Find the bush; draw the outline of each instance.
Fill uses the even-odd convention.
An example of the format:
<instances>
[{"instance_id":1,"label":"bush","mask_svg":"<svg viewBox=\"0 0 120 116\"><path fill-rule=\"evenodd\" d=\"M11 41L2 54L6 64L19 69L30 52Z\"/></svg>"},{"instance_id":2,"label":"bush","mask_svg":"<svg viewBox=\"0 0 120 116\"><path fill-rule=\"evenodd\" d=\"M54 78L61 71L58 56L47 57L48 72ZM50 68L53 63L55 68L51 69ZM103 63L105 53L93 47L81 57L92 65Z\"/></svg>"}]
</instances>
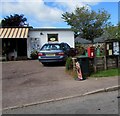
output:
<instances>
[{"instance_id":1,"label":"bush","mask_svg":"<svg viewBox=\"0 0 120 116\"><path fill-rule=\"evenodd\" d=\"M75 70L73 70L73 64L72 57L68 57L66 61L66 72L70 75L76 80L78 78L77 71Z\"/></svg>"},{"instance_id":2,"label":"bush","mask_svg":"<svg viewBox=\"0 0 120 116\"><path fill-rule=\"evenodd\" d=\"M33 59L38 59L38 52L37 51L33 51L33 53L32 51L30 57Z\"/></svg>"},{"instance_id":3,"label":"bush","mask_svg":"<svg viewBox=\"0 0 120 116\"><path fill-rule=\"evenodd\" d=\"M71 48L69 52L69 56L73 57L77 55L78 54L78 50L75 48Z\"/></svg>"},{"instance_id":4,"label":"bush","mask_svg":"<svg viewBox=\"0 0 120 116\"><path fill-rule=\"evenodd\" d=\"M77 53L77 55L83 55L85 51L85 48L80 44L76 43L75 46Z\"/></svg>"},{"instance_id":5,"label":"bush","mask_svg":"<svg viewBox=\"0 0 120 116\"><path fill-rule=\"evenodd\" d=\"M72 57L68 57L66 61L66 65L64 66L66 66L66 70L72 70L73 68L73 64Z\"/></svg>"}]
</instances>

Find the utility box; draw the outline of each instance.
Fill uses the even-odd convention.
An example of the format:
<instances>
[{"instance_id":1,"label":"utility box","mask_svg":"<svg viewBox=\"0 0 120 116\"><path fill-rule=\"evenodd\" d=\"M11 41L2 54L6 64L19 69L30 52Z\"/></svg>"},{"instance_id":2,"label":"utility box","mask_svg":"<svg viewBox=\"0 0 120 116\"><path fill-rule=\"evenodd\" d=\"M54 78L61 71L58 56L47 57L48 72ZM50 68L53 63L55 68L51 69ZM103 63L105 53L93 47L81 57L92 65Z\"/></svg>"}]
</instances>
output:
<instances>
[{"instance_id":1,"label":"utility box","mask_svg":"<svg viewBox=\"0 0 120 116\"><path fill-rule=\"evenodd\" d=\"M95 49L92 45L92 47L88 47L87 50L89 59L90 58L94 58L95 54Z\"/></svg>"}]
</instances>

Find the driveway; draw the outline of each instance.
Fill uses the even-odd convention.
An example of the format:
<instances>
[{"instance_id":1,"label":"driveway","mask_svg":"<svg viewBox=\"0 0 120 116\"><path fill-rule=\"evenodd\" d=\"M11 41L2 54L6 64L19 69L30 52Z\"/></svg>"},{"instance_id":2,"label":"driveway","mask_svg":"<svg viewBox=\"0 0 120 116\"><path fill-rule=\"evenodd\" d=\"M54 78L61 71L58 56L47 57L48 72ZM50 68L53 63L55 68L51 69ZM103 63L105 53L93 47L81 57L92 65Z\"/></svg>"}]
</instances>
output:
<instances>
[{"instance_id":1,"label":"driveway","mask_svg":"<svg viewBox=\"0 0 120 116\"><path fill-rule=\"evenodd\" d=\"M24 104L27 104L35 102L48 100L70 96L77 94L81 94L98 89L102 88L106 88L106 87L118 85L118 81L117 77L106 78L102 78L98 79L92 78L93 79L88 78L87 80L81 81L76 81L69 75L65 72L65 67L63 66L52 66L44 67L39 61L35 60L30 60L26 61L19 61L3 62L2 65L3 72L2 73L2 102L3 108L5 108L15 106L20 106Z\"/></svg>"},{"instance_id":2,"label":"driveway","mask_svg":"<svg viewBox=\"0 0 120 116\"><path fill-rule=\"evenodd\" d=\"M62 83L64 84L65 83L73 80L70 76L65 73L65 67L63 66L54 66L44 67L39 61L35 60L31 60L29 61L19 61L3 62L2 66L3 68L2 76L3 92L3 108L6 107L18 105L20 105L24 103L35 102L36 100L40 100L40 97L42 97L44 101L44 99L48 98L47 95L49 92L49 96L53 94L54 94L53 91L57 91L58 88L63 88ZM56 90L56 86L57 84L57 88Z\"/></svg>"}]
</instances>

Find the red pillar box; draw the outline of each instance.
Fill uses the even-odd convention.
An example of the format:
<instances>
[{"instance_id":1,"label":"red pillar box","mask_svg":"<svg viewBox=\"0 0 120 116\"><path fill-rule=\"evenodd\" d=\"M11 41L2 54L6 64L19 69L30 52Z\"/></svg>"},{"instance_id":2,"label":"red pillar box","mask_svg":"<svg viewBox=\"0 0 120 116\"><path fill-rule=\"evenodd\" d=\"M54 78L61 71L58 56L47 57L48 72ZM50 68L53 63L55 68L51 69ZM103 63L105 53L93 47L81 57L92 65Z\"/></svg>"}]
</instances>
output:
<instances>
[{"instance_id":1,"label":"red pillar box","mask_svg":"<svg viewBox=\"0 0 120 116\"><path fill-rule=\"evenodd\" d=\"M89 59L90 58L94 58L95 54L94 53L94 47L92 46L93 47L88 47L87 49Z\"/></svg>"}]
</instances>

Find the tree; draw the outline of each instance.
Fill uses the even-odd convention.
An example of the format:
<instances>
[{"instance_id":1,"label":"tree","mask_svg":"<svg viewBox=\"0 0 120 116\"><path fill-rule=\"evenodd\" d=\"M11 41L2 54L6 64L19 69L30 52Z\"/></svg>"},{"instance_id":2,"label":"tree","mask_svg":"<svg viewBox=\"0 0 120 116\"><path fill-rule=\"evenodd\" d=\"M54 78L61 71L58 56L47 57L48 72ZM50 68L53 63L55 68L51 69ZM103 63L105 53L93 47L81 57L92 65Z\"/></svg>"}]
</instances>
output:
<instances>
[{"instance_id":1,"label":"tree","mask_svg":"<svg viewBox=\"0 0 120 116\"><path fill-rule=\"evenodd\" d=\"M25 23L27 20L24 16L23 14L19 15L18 14L14 14L14 15L7 16L1 21L2 27L18 27L23 26L21 27L25 26Z\"/></svg>"},{"instance_id":2,"label":"tree","mask_svg":"<svg viewBox=\"0 0 120 116\"><path fill-rule=\"evenodd\" d=\"M92 10L90 10L85 7L77 8L79 7L77 7L74 12L71 13L67 12L63 13L62 16L62 17L68 25L70 25L73 31L75 32L76 36L78 36L78 35L82 38L84 38L92 41L93 43L93 39L98 37L102 35L104 33L104 29L106 25L109 25L108 20L110 18L110 14L106 13L108 12L103 9L104 10L98 10L98 12L96 12Z\"/></svg>"},{"instance_id":3,"label":"tree","mask_svg":"<svg viewBox=\"0 0 120 116\"><path fill-rule=\"evenodd\" d=\"M107 33L107 38L110 39L119 39L120 41L120 23L117 24L119 25L113 26L115 25L110 25L105 28L105 32Z\"/></svg>"},{"instance_id":4,"label":"tree","mask_svg":"<svg viewBox=\"0 0 120 116\"><path fill-rule=\"evenodd\" d=\"M120 41L120 21L118 24L118 27L117 30L118 28L117 33L116 36L117 34L117 39L119 39Z\"/></svg>"}]
</instances>

